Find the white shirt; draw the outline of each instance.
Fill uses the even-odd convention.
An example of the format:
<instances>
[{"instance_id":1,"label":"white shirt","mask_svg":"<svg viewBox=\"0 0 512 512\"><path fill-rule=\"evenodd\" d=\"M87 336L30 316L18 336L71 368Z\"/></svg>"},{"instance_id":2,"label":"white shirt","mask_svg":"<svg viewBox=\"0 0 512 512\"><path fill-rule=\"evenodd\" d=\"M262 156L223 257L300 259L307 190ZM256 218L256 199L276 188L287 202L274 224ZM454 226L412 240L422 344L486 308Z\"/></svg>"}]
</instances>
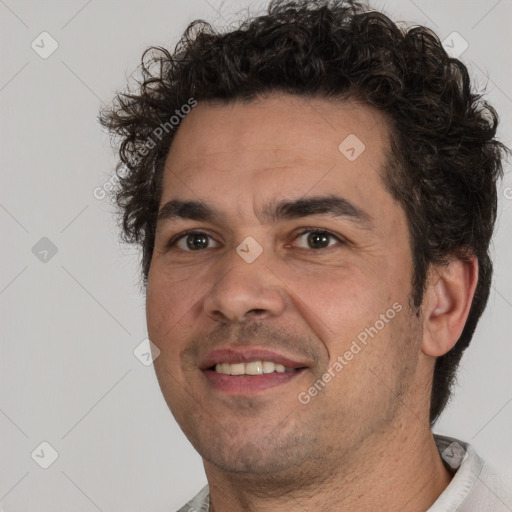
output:
<instances>
[{"instance_id":1,"label":"white shirt","mask_svg":"<svg viewBox=\"0 0 512 512\"><path fill-rule=\"evenodd\" d=\"M426 512L512 512L512 481L510 477L506 480L498 474L480 458L469 444L453 438L434 434L436 444L443 459L455 472L451 482L435 502ZM209 489L207 485L190 501L177 512L209 512Z\"/></svg>"}]
</instances>

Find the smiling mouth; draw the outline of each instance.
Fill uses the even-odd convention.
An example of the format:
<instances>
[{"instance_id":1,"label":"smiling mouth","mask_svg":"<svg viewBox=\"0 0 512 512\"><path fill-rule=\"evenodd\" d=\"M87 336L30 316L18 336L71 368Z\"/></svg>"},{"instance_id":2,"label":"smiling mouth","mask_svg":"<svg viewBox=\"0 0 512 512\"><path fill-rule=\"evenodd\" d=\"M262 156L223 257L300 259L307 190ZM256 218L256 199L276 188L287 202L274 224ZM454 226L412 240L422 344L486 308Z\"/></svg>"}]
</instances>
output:
<instances>
[{"instance_id":1,"label":"smiling mouth","mask_svg":"<svg viewBox=\"0 0 512 512\"><path fill-rule=\"evenodd\" d=\"M256 395L276 387L279 387L296 379L308 368L305 367L290 368L278 363L270 361L251 361L243 363L218 363L210 367L203 370L203 374L210 386L214 389L228 395Z\"/></svg>"},{"instance_id":2,"label":"smiling mouth","mask_svg":"<svg viewBox=\"0 0 512 512\"><path fill-rule=\"evenodd\" d=\"M237 376L254 376L278 373L293 372L302 368L290 368L278 363L271 361L265 361L257 360L248 362L232 363L226 362L218 363L210 368L208 369L224 375Z\"/></svg>"},{"instance_id":3,"label":"smiling mouth","mask_svg":"<svg viewBox=\"0 0 512 512\"><path fill-rule=\"evenodd\" d=\"M205 379L204 382L210 390L229 395L251 395L258 394L275 387L279 387L297 379L309 368L307 363L263 347L235 347L229 346L224 348L220 348L204 355L198 363L198 367Z\"/></svg>"}]
</instances>

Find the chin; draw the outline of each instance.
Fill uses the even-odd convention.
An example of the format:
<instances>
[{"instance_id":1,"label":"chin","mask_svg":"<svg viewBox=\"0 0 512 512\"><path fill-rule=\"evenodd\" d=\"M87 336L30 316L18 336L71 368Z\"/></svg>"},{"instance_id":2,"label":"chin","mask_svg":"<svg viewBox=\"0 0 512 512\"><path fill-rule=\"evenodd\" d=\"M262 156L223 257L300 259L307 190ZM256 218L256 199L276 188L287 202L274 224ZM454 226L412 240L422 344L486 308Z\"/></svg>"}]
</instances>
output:
<instances>
[{"instance_id":1,"label":"chin","mask_svg":"<svg viewBox=\"0 0 512 512\"><path fill-rule=\"evenodd\" d=\"M261 433L244 431L232 436L227 431L223 437L218 432L209 439L192 440L195 447L204 460L226 472L242 474L269 475L276 475L284 473L291 468L305 464L314 457L315 439L305 439L306 435L286 435L277 428L268 435L263 437Z\"/></svg>"}]
</instances>

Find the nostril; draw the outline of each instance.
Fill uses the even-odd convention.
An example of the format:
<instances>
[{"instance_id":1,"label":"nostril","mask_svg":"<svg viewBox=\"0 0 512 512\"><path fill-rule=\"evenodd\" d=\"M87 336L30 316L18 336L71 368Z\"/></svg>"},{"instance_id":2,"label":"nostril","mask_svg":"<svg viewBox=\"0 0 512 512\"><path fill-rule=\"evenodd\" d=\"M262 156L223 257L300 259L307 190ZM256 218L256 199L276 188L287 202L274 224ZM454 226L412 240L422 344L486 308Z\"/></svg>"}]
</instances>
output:
<instances>
[{"instance_id":1,"label":"nostril","mask_svg":"<svg viewBox=\"0 0 512 512\"><path fill-rule=\"evenodd\" d=\"M266 312L266 310L264 309L252 309L248 312L251 313L253 313L257 315L265 314Z\"/></svg>"}]
</instances>

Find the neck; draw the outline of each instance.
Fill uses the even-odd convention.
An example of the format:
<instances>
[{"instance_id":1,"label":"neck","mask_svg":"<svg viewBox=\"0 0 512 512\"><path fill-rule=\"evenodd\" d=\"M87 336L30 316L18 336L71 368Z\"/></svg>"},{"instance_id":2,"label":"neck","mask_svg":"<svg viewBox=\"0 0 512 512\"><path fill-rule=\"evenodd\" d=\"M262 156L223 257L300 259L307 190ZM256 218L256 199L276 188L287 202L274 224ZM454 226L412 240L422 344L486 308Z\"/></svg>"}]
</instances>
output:
<instances>
[{"instance_id":1,"label":"neck","mask_svg":"<svg viewBox=\"0 0 512 512\"><path fill-rule=\"evenodd\" d=\"M278 474L235 474L223 471L205 460L205 469L210 488L211 512L232 512L243 510L250 512L290 511L299 509L344 512L352 511L369 512L377 510L399 510L403 512L417 512L427 510L445 489L451 480L451 475L444 465L438 451L428 423L419 421L416 416L414 421L402 421L401 426L396 424L383 435L368 437L354 449L332 457L333 450L314 461L310 461Z\"/></svg>"}]
</instances>

